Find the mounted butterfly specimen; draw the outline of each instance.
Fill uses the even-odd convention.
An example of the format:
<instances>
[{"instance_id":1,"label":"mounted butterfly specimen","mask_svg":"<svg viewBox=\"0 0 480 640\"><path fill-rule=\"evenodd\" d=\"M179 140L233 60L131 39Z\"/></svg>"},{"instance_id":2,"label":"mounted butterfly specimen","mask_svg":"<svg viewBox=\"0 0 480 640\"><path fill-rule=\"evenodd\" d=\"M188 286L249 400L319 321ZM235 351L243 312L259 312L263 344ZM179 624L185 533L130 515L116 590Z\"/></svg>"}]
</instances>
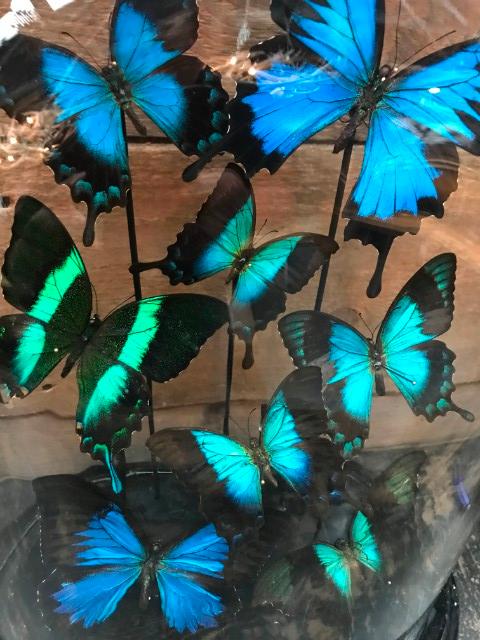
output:
<instances>
[{"instance_id":1,"label":"mounted butterfly specimen","mask_svg":"<svg viewBox=\"0 0 480 640\"><path fill-rule=\"evenodd\" d=\"M149 438L147 446L166 468L178 473L185 482L206 497L225 496L241 510L254 514L262 513L262 485L267 481L276 487L280 479L300 495L305 495L310 487L315 471L330 468L332 458L336 460L335 448L328 439L320 437L326 430L324 408L318 393L321 376L321 372L313 367L294 372L285 378L272 396L260 429L259 439L251 438L249 444L245 445L229 437L201 429L167 429L159 431Z\"/></svg>"},{"instance_id":2,"label":"mounted butterfly specimen","mask_svg":"<svg viewBox=\"0 0 480 640\"><path fill-rule=\"evenodd\" d=\"M224 303L208 296L183 294L155 296L121 306L102 321L92 313L92 287L83 262L71 237L54 213L34 198L25 195L17 201L10 245L6 252L2 273L2 288L5 299L23 313L0 317L0 385L2 402L13 396L23 397L35 389L56 366L67 357L61 374L64 378L78 361L77 376L79 399L77 410L77 431L81 437L81 448L106 464L110 472L114 491L119 492L122 486L114 468L112 456L130 445L132 431L141 429L141 419L148 412L149 392L145 376L160 383L177 376L198 353L201 346L228 318L228 309Z\"/></svg>"},{"instance_id":3,"label":"mounted butterfly specimen","mask_svg":"<svg viewBox=\"0 0 480 640\"><path fill-rule=\"evenodd\" d=\"M378 572L382 564L381 556L369 522L365 515L360 511L355 515L351 526L349 540L340 539L335 542L335 546L326 543L322 543L313 545L314 552L318 560L325 570L327 577L344 597L350 598L352 593L351 584L351 567L359 563L374 572Z\"/></svg>"},{"instance_id":4,"label":"mounted butterfly specimen","mask_svg":"<svg viewBox=\"0 0 480 640\"><path fill-rule=\"evenodd\" d=\"M50 151L45 161L53 170L56 182L69 185L74 202L85 201L88 208L83 244L91 245L94 239L94 225L98 214L126 204L126 193L131 183L123 114L127 115L139 133L144 136L147 130L133 107L138 107L185 155L201 154L227 129L226 117L223 112L227 97L221 86L220 77L196 57L181 55L197 40L198 10L195 0L172 0L157 2L145 0L116 0L110 27L110 60L104 67L97 69L67 49L29 36L19 35L0 47L0 105L9 115L21 121L28 112L51 108L56 114L54 131L47 145Z\"/></svg>"},{"instance_id":5,"label":"mounted butterfly specimen","mask_svg":"<svg viewBox=\"0 0 480 640\"><path fill-rule=\"evenodd\" d=\"M99 490L83 480L70 476L53 476L35 480L34 485L40 513L41 555L47 576L39 587L39 603L46 614L58 618L58 625L63 623L62 617L69 619L67 634L73 633L72 624L88 629L115 617L132 626L138 611L157 606L165 619L167 627L180 633L195 632L202 627L214 627L225 608L222 599L224 565L228 558L229 548L226 540L218 534L213 524L208 524L193 532L186 530L185 525L168 523L156 528L154 536L146 534L139 520L128 510L105 498Z\"/></svg>"},{"instance_id":6,"label":"mounted butterfly specimen","mask_svg":"<svg viewBox=\"0 0 480 640\"><path fill-rule=\"evenodd\" d=\"M420 215L443 216L443 203L456 188L458 157L456 146L476 155L480 154L480 41L473 39L444 48L407 66L403 64L381 65L385 18L384 0L271 0L271 17L286 33L258 45L252 51L253 72L238 82L236 95L229 105L230 130L218 149L230 151L251 176L264 166L273 174L305 140L341 118L349 118L333 146L336 153L351 144L358 129L366 125L368 129L361 172L344 210L344 215L356 222L347 225L346 239L357 237L382 251L377 271L368 292L373 297L380 291L381 271L395 234L418 231ZM185 178L192 179L209 158L209 153L186 171Z\"/></svg>"},{"instance_id":7,"label":"mounted butterfly specimen","mask_svg":"<svg viewBox=\"0 0 480 640\"><path fill-rule=\"evenodd\" d=\"M458 407L451 399L455 387L452 381L454 353L436 338L448 330L453 319L456 258L454 254L448 253L436 256L424 265L404 286L391 305L379 329L376 340L366 338L353 327L332 315L311 311L295 312L282 318L279 323L279 329L285 344L296 365L300 367L315 365L321 367L323 383L322 393L330 427L335 433L335 440L345 446L345 453L351 453L353 447L359 447L368 435L368 431L374 385L379 396L385 394L383 372L387 373L416 415L422 415L430 422L449 411L457 412L465 420L474 421L472 413Z\"/></svg>"},{"instance_id":8,"label":"mounted butterfly specimen","mask_svg":"<svg viewBox=\"0 0 480 640\"><path fill-rule=\"evenodd\" d=\"M249 368L253 365L252 340L256 331L265 329L267 325L286 309L286 293L296 293L303 288L328 256L337 250L338 246L334 241L323 235L302 232L280 237L257 247L253 245L256 218L255 203L252 187L243 170L235 164L228 164L214 190L200 210L194 223L187 223L177 237L177 242L167 248L167 256L161 261L139 264L139 271L157 267L168 276L172 285L181 283L189 285L222 271L228 270L227 283L232 282L233 291L230 306L230 326L232 331L247 344L242 367Z\"/></svg>"}]
</instances>

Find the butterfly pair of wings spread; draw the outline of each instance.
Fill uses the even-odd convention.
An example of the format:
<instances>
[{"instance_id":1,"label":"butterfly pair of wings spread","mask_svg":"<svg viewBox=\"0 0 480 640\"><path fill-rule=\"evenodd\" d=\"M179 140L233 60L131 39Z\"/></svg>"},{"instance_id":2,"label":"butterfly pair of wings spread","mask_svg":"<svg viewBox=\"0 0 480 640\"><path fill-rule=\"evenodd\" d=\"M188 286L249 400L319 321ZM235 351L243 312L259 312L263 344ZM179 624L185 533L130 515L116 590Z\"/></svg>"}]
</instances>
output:
<instances>
[{"instance_id":1,"label":"butterfly pair of wings spread","mask_svg":"<svg viewBox=\"0 0 480 640\"><path fill-rule=\"evenodd\" d=\"M246 353L243 363L245 369L253 364L252 342L255 331L264 329L269 322L285 311L286 295L300 291L329 256L339 248L336 242L321 234L300 232L276 238L257 247L253 246L256 218L254 194L250 182L241 168L234 164L229 164L225 169L212 193L199 211L195 222L186 224L178 235L175 243L167 248L167 256L158 262L139 264L138 270L157 267L169 278L171 284L192 284L222 271L227 271L232 282L232 298L229 306L231 330L247 343Z\"/></svg>"},{"instance_id":2,"label":"butterfly pair of wings spread","mask_svg":"<svg viewBox=\"0 0 480 640\"><path fill-rule=\"evenodd\" d=\"M225 496L239 509L255 515L261 514L263 510L262 485L265 480L276 485L279 479L288 487L302 495L307 495L317 473L327 476L341 464L341 459L329 439L321 436L326 433L326 414L318 391L321 386L321 372L316 366L295 371L284 379L272 396L262 423L259 440L254 439L247 446L232 438L205 430L177 429L167 429L159 431L148 439L147 445L165 467L174 471L189 485L206 498Z\"/></svg>"},{"instance_id":3,"label":"butterfly pair of wings spread","mask_svg":"<svg viewBox=\"0 0 480 640\"><path fill-rule=\"evenodd\" d=\"M160 528L158 540L149 539L135 515L104 497L93 485L72 476L53 476L36 480L34 484L40 515L42 560L47 574L40 587L40 604L46 613L53 610L59 623L67 615L70 624L79 624L85 629L101 624L118 613L127 598L138 593L136 607L153 606L159 607L168 627L180 633L197 631L201 627L213 627L224 610L223 595L223 579L224 567L229 555L229 545L212 524L208 524L191 533L185 526L175 528L180 531L172 541L171 534ZM161 634L160 623L155 634Z\"/></svg>"},{"instance_id":4,"label":"butterfly pair of wings spread","mask_svg":"<svg viewBox=\"0 0 480 640\"><path fill-rule=\"evenodd\" d=\"M238 82L236 96L229 104L230 128L220 146L232 153L251 176L263 167L274 173L302 142L347 114L351 120L337 144L337 149L351 142L358 126L367 121L368 132L360 175L343 212L351 220L345 231L345 239L358 238L382 251L376 275L369 288L369 295L377 295L380 289L381 270L394 237L406 231L417 232L420 217L426 215L443 216L443 202L457 188L458 148L480 155L479 135L480 41L474 39L445 48L400 71L381 67L385 16L384 0L372 0L360 3L354 0L271 0L272 19L287 33L253 47L251 55L253 64L258 60L254 74ZM185 173L191 179L206 160L201 159Z\"/></svg>"},{"instance_id":5,"label":"butterfly pair of wings spread","mask_svg":"<svg viewBox=\"0 0 480 640\"><path fill-rule=\"evenodd\" d=\"M101 322L95 315L92 319L92 287L83 262L71 237L53 212L32 197L24 196L17 202L10 246L7 250L2 271L2 288L5 299L23 313L0 317L0 381L3 399L24 395L34 390L57 365L67 356L62 375L66 375L76 362L79 397L76 416L82 449L106 464L112 477L113 488L117 493L122 487L114 467L113 456L130 444L132 432L141 428L141 419L148 411L150 399L146 377L162 383L176 376L187 367L205 341L228 320L228 307L218 299L195 294L159 295L121 306Z\"/></svg>"},{"instance_id":6,"label":"butterfly pair of wings spread","mask_svg":"<svg viewBox=\"0 0 480 640\"><path fill-rule=\"evenodd\" d=\"M143 134L145 128L133 108L138 107L185 155L201 154L226 131L227 121L224 111L227 95L222 89L220 77L196 57L182 54L196 42L198 27L198 9L195 0L168 0L164 2L150 2L146 0L118 0L114 8L110 31L110 63L99 71L69 50L29 36L19 35L0 48L0 105L11 116L21 120L31 111L51 108L56 115L54 131L47 144L50 150L45 162L52 168L57 182L69 185L74 201L85 201L89 207L83 242L89 246L94 240L94 224L98 215L126 202L126 193L130 186L130 174L122 111L126 113Z\"/></svg>"},{"instance_id":7,"label":"butterfly pair of wings spread","mask_svg":"<svg viewBox=\"0 0 480 640\"><path fill-rule=\"evenodd\" d=\"M361 445L368 432L374 386L381 395L385 392L382 375L386 372L416 415L423 415L429 422L451 410L471 422L474 416L454 403L451 397L455 387L452 381L454 353L436 338L448 330L453 318L456 256L449 253L437 256L429 261L407 282L391 305L380 327L375 341L366 338L352 326L331 315L312 311L295 312L280 319L279 329L285 344L295 364L299 367L315 365L321 367L323 383L322 391L330 429L334 432L336 441L345 444L345 451L351 452L353 447Z\"/></svg>"}]
</instances>

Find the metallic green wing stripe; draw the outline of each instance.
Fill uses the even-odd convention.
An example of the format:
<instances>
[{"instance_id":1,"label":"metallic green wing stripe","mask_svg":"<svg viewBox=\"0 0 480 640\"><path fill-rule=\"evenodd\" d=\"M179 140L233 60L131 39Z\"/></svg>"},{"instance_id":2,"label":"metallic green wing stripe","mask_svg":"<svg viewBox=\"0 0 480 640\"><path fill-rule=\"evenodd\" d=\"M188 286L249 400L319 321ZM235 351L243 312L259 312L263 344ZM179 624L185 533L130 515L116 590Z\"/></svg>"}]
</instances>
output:
<instances>
[{"instance_id":1,"label":"metallic green wing stripe","mask_svg":"<svg viewBox=\"0 0 480 640\"><path fill-rule=\"evenodd\" d=\"M83 263L76 249L74 247L62 264L51 271L45 280L44 284L35 302L26 314L46 323L50 322L66 294L77 278L85 274Z\"/></svg>"},{"instance_id":2,"label":"metallic green wing stripe","mask_svg":"<svg viewBox=\"0 0 480 640\"><path fill-rule=\"evenodd\" d=\"M118 360L137 370L139 370L151 343L153 341L158 330L158 315L165 301L166 297L162 296L157 298L144 300L138 304L135 320L119 355Z\"/></svg>"},{"instance_id":3,"label":"metallic green wing stripe","mask_svg":"<svg viewBox=\"0 0 480 640\"><path fill-rule=\"evenodd\" d=\"M92 423L96 423L100 415L107 415L111 409L119 400L123 395L126 386L128 381L128 372L122 365L113 365L105 371L96 384L94 390L89 399L84 413L82 422L84 427L85 433L89 433L89 427Z\"/></svg>"},{"instance_id":4,"label":"metallic green wing stripe","mask_svg":"<svg viewBox=\"0 0 480 640\"><path fill-rule=\"evenodd\" d=\"M26 385L31 375L38 363L43 353L46 339L46 333L44 327L40 324L35 323L28 326L20 338L17 347L13 362L13 371L18 380L20 386Z\"/></svg>"}]
</instances>

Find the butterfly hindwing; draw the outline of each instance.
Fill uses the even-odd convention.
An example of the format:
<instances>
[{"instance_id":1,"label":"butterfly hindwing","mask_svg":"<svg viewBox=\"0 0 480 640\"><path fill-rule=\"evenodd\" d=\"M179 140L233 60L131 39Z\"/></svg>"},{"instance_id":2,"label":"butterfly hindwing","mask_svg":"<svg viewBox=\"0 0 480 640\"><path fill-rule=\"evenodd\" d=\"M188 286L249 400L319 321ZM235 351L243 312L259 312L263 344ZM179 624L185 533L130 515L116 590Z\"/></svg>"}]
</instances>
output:
<instances>
[{"instance_id":1,"label":"butterfly hindwing","mask_svg":"<svg viewBox=\"0 0 480 640\"><path fill-rule=\"evenodd\" d=\"M255 205L251 185L244 173L237 165L230 163L224 171L213 191L200 210L194 223L188 223L178 235L176 243L168 247L167 255L159 264L163 273L168 276L172 284L182 283L190 284L226 269L231 269L235 258L252 243L255 226Z\"/></svg>"},{"instance_id":2,"label":"butterfly hindwing","mask_svg":"<svg viewBox=\"0 0 480 640\"><path fill-rule=\"evenodd\" d=\"M321 368L323 380L323 398L327 412L329 429L335 434L335 441L343 445L345 454L351 452L352 448L359 446L367 435L375 377L371 365L371 349L366 339L352 327L335 317L312 311L301 311L284 316L279 323L279 329L285 344L296 366L301 367L315 365Z\"/></svg>"},{"instance_id":3,"label":"butterfly hindwing","mask_svg":"<svg viewBox=\"0 0 480 640\"><path fill-rule=\"evenodd\" d=\"M399 389L416 415L423 415L430 421L450 410L456 411L467 420L473 420L472 414L456 406L450 398L455 387L452 381L454 354L442 342L434 339L449 329L453 318L456 259L454 254L440 254L425 264L404 286L390 307L380 328L377 339L377 345L383 356L385 369Z\"/></svg>"},{"instance_id":4,"label":"butterfly hindwing","mask_svg":"<svg viewBox=\"0 0 480 640\"><path fill-rule=\"evenodd\" d=\"M214 591L223 575L223 567L228 555L228 546L226 540L218 535L214 526L209 524L184 540L162 557L162 566L157 572L157 581L160 593L162 609L169 626L181 633L187 630L193 633L200 627L217 627L216 619L224 609L220 595Z\"/></svg>"},{"instance_id":5,"label":"butterfly hindwing","mask_svg":"<svg viewBox=\"0 0 480 640\"><path fill-rule=\"evenodd\" d=\"M6 252L2 272L2 288L5 300L26 314L5 316L0 319L0 366L9 395L21 393L21 388L31 392L63 358L86 328L90 319L92 300L91 285L82 260L69 234L55 215L40 202L28 196L24 196L17 201L10 245Z\"/></svg>"},{"instance_id":6,"label":"butterfly hindwing","mask_svg":"<svg viewBox=\"0 0 480 640\"><path fill-rule=\"evenodd\" d=\"M129 445L132 431L140 429L141 418L147 413L149 396L145 376L159 382L164 382L178 375L197 354L204 343L227 319L227 309L224 303L211 297L192 294L180 294L148 298L123 306L106 318L83 353L78 369L79 401L77 412L78 430L82 438L82 448L105 462L111 472L115 490L119 491L121 486L113 468L112 455Z\"/></svg>"}]
</instances>

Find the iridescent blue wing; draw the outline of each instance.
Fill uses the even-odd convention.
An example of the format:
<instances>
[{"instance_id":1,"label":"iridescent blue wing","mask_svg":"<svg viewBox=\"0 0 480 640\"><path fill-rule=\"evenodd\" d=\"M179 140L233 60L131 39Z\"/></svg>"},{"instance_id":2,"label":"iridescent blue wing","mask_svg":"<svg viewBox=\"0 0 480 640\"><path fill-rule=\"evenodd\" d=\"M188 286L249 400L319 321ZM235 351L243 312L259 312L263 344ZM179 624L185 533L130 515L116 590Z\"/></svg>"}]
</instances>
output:
<instances>
[{"instance_id":1,"label":"iridescent blue wing","mask_svg":"<svg viewBox=\"0 0 480 640\"><path fill-rule=\"evenodd\" d=\"M250 82L242 81L238 83L236 96L229 106L231 125L225 145L245 167L248 174L252 175L264 166L274 173L292 152L307 139L347 113L355 103L362 86L367 83L378 64L383 41L384 9L383 0L372 0L359 4L352 0L274 0L271 5L272 18L288 33L288 40L277 40L273 52L271 42L267 41L261 54L262 45L256 46L253 58L261 56L263 60Z\"/></svg>"},{"instance_id":2,"label":"iridescent blue wing","mask_svg":"<svg viewBox=\"0 0 480 640\"><path fill-rule=\"evenodd\" d=\"M319 435L327 430L326 412L321 397L322 377L318 367L308 367L291 373L282 382L272 396L261 429L261 444L268 457L271 467L294 489L300 493L306 493L310 486L314 470L316 445L320 443ZM319 467L323 463L319 460Z\"/></svg>"},{"instance_id":3,"label":"iridescent blue wing","mask_svg":"<svg viewBox=\"0 0 480 640\"><path fill-rule=\"evenodd\" d=\"M380 553L374 536L371 531L370 523L363 513L359 511L354 518L351 529L351 544L355 552L356 557L358 561L370 569L376 572L380 570L382 562Z\"/></svg>"},{"instance_id":4,"label":"iridescent blue wing","mask_svg":"<svg viewBox=\"0 0 480 640\"><path fill-rule=\"evenodd\" d=\"M255 228L255 202L251 185L242 169L231 162L224 171L213 191L201 208L194 223L187 223L177 237L177 241L167 248L167 256L157 265L169 278L171 284L190 284L226 269L231 269L236 258L251 245Z\"/></svg>"},{"instance_id":5,"label":"iridescent blue wing","mask_svg":"<svg viewBox=\"0 0 480 640\"><path fill-rule=\"evenodd\" d=\"M179 294L153 297L125 305L106 318L82 354L77 372L79 399L77 410L77 430L82 439L81 449L91 453L92 457L104 461L112 475L113 487L116 492L120 491L121 485L113 467L112 456L129 445L132 432L141 428L141 419L147 413L149 396L145 376L160 383L176 376L186 368L208 338L228 320L228 309L224 303L214 298L192 294Z\"/></svg>"},{"instance_id":6,"label":"iridescent blue wing","mask_svg":"<svg viewBox=\"0 0 480 640\"><path fill-rule=\"evenodd\" d=\"M116 5L112 21L111 34L111 48L112 56L122 70L130 89L133 100L174 143L187 155L203 153L226 132L227 120L224 109L228 97L221 87L220 76L197 58L179 55L191 47L197 38L198 22L198 7L194 0L176 0L154 3L143 0L120 0Z\"/></svg>"},{"instance_id":7,"label":"iridescent blue wing","mask_svg":"<svg viewBox=\"0 0 480 640\"><path fill-rule=\"evenodd\" d=\"M314 544L313 548L318 560L325 570L327 576L343 596L349 598L351 595L351 573L349 565L344 553L340 550L333 546L328 544Z\"/></svg>"},{"instance_id":8,"label":"iridescent blue wing","mask_svg":"<svg viewBox=\"0 0 480 640\"><path fill-rule=\"evenodd\" d=\"M51 150L45 161L54 171L56 181L69 185L74 202L85 201L88 207L87 221L84 235L84 243L88 245L94 241L93 226L98 213L109 211L116 205L123 205L130 181L125 143L123 137L120 110L107 83L95 69L68 50L28 36L18 35L0 48L0 106L12 117L22 120L28 111L51 108L56 115L54 132L47 145Z\"/></svg>"},{"instance_id":9,"label":"iridescent blue wing","mask_svg":"<svg viewBox=\"0 0 480 640\"><path fill-rule=\"evenodd\" d=\"M91 285L82 260L68 232L52 211L36 200L26 195L17 201L10 244L6 252L2 272L2 288L5 300L24 313L0 317L0 382L3 400L14 395L21 396L34 390L70 350L88 325L90 319L92 299Z\"/></svg>"},{"instance_id":10,"label":"iridescent blue wing","mask_svg":"<svg viewBox=\"0 0 480 640\"><path fill-rule=\"evenodd\" d=\"M430 421L450 411L455 411L467 420L473 420L472 414L456 406L450 399L455 387L452 381L454 353L449 350L444 343L434 339L448 330L453 319L456 258L454 254L441 254L428 262L407 282L393 302L380 328L377 339L377 345L384 357L384 367L416 415L423 415Z\"/></svg>"},{"instance_id":11,"label":"iridescent blue wing","mask_svg":"<svg viewBox=\"0 0 480 640\"><path fill-rule=\"evenodd\" d=\"M273 320L285 310L286 294L292 294L301 290L307 283L328 256L337 251L338 245L326 236L310 233L298 233L276 239L257 248L235 280L232 298L230 305L231 329L246 342L247 350L243 365L245 369L253 364L253 356L251 352L251 344L256 331L265 329L268 323Z\"/></svg>"},{"instance_id":12,"label":"iridescent blue wing","mask_svg":"<svg viewBox=\"0 0 480 640\"><path fill-rule=\"evenodd\" d=\"M284 316L279 322L279 329L285 344L296 366L301 367L315 365L321 368L323 380L323 398L328 418L328 426L335 435L335 441L342 445L345 453L350 453L353 447L360 446L368 431L374 382L370 345L364 337L351 326L333 316L312 311L301 311Z\"/></svg>"},{"instance_id":13,"label":"iridescent blue wing","mask_svg":"<svg viewBox=\"0 0 480 640\"><path fill-rule=\"evenodd\" d=\"M218 581L222 579L224 566L229 550L226 540L218 535L214 526L211 523L183 541L162 557L161 567L157 571L157 581L161 599L161 606L169 627L176 629L180 633L187 631L194 633L201 627L217 627L217 617L223 612L224 608L220 595L214 591L215 585L218 589Z\"/></svg>"},{"instance_id":14,"label":"iridescent blue wing","mask_svg":"<svg viewBox=\"0 0 480 640\"><path fill-rule=\"evenodd\" d=\"M184 481L197 490L204 496L213 496L226 495L239 509L256 514L262 511L262 498L259 469L249 449L229 437L203 430L167 429L158 432L149 438L147 445L151 450L167 468L179 474Z\"/></svg>"},{"instance_id":15,"label":"iridescent blue wing","mask_svg":"<svg viewBox=\"0 0 480 640\"><path fill-rule=\"evenodd\" d=\"M72 476L65 476L62 483L57 476L38 480L34 484L40 512L42 562L51 574L40 587L49 598L56 602L56 613L68 615L71 624L80 623L85 629L102 622L112 615L127 592L139 578L147 555L142 543L118 506L110 502L87 483Z\"/></svg>"}]
</instances>

